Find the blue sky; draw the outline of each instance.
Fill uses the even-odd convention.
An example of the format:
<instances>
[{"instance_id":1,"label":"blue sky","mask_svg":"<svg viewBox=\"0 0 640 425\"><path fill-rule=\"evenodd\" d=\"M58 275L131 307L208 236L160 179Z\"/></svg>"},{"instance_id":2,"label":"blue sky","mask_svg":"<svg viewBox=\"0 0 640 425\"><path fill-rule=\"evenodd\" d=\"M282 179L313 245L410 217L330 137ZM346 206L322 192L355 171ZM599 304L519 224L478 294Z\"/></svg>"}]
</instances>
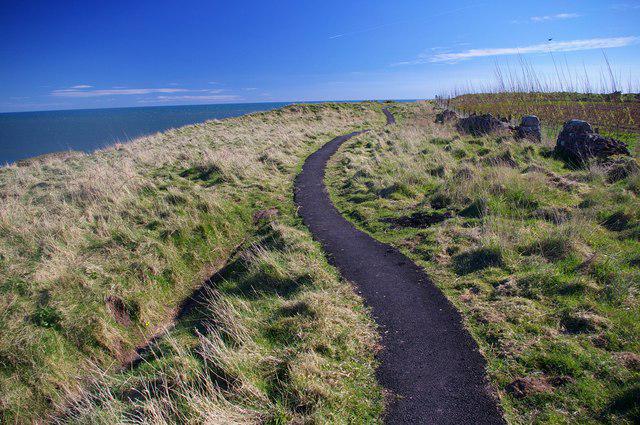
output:
<instances>
[{"instance_id":1,"label":"blue sky","mask_svg":"<svg viewBox=\"0 0 640 425\"><path fill-rule=\"evenodd\" d=\"M605 70L604 50L618 78L637 87L640 81L640 0L605 1L429 2L422 0L390 1L203 1L17 2L0 1L0 111L11 111L242 102L408 98L426 98L467 85L484 86L494 79L495 64L515 66L522 57L542 75L554 75L553 59L597 82Z\"/></svg>"}]
</instances>

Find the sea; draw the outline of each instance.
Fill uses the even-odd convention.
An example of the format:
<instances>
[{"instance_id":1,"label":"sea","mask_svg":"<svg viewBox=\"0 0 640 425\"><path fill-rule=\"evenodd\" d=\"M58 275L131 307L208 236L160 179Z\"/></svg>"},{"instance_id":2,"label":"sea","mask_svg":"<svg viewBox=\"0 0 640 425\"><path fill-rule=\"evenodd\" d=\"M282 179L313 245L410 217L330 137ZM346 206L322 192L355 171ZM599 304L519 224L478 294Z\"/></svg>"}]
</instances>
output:
<instances>
[{"instance_id":1,"label":"sea","mask_svg":"<svg viewBox=\"0 0 640 425\"><path fill-rule=\"evenodd\" d=\"M90 152L120 142L128 141L144 135L152 134L169 129L206 121L212 119L221 119L240 116L248 113L279 108L290 103L243 103L233 104L116 108L8 113L0 113L0 166L27 158L55 152L72 150Z\"/></svg>"}]
</instances>

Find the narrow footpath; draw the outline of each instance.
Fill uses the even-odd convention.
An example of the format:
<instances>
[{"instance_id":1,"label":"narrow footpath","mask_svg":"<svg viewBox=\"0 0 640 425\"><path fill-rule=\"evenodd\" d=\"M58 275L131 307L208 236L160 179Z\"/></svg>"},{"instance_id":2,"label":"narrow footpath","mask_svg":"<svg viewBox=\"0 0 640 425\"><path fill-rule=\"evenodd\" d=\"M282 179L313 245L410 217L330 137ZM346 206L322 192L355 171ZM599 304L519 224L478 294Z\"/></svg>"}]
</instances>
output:
<instances>
[{"instance_id":1,"label":"narrow footpath","mask_svg":"<svg viewBox=\"0 0 640 425\"><path fill-rule=\"evenodd\" d=\"M354 132L331 140L307 159L295 181L294 194L299 213L315 238L321 243L331 263L336 266L345 279L351 281L372 311L375 320L380 328L383 348L378 355L379 367L377 373L380 384L392 393L385 417L386 424L505 424L496 402L490 393L485 378L485 362L471 336L463 327L460 314L430 280L423 270L396 249L380 242L358 230L339 213L332 203L324 184L325 167L329 159L343 143L363 132ZM389 125L396 121L390 111L383 109Z\"/></svg>"}]
</instances>

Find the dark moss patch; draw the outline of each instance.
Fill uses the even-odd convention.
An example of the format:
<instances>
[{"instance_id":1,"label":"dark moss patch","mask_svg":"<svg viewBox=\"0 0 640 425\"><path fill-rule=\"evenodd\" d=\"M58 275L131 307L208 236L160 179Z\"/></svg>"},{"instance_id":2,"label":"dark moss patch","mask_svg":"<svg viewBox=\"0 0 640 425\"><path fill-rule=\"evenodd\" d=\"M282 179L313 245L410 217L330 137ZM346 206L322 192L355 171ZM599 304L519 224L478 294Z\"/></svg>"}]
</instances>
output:
<instances>
[{"instance_id":1,"label":"dark moss patch","mask_svg":"<svg viewBox=\"0 0 640 425\"><path fill-rule=\"evenodd\" d=\"M452 213L448 212L443 213L435 212L420 211L412 214L413 215L394 218L384 218L379 221L391 224L394 228L404 227L421 228L425 228L443 221L452 217Z\"/></svg>"},{"instance_id":2,"label":"dark moss patch","mask_svg":"<svg viewBox=\"0 0 640 425\"><path fill-rule=\"evenodd\" d=\"M480 218L488 213L488 201L484 198L478 198L458 213L460 216L470 218Z\"/></svg>"},{"instance_id":3,"label":"dark moss patch","mask_svg":"<svg viewBox=\"0 0 640 425\"><path fill-rule=\"evenodd\" d=\"M452 259L454 271L459 275L464 275L490 267L499 267L503 266L503 260L501 250L495 247L482 247L480 248L465 252L455 255Z\"/></svg>"},{"instance_id":4,"label":"dark moss patch","mask_svg":"<svg viewBox=\"0 0 640 425\"><path fill-rule=\"evenodd\" d=\"M560 323L564 331L564 332L572 334L588 333L592 333L597 330L597 326L596 322L589 315L581 314L565 314L561 319Z\"/></svg>"},{"instance_id":5,"label":"dark moss patch","mask_svg":"<svg viewBox=\"0 0 640 425\"><path fill-rule=\"evenodd\" d=\"M614 414L618 416L623 416L629 418L632 423L640 423L640 384L637 384L618 393L610 402L603 413L605 417L610 414Z\"/></svg>"},{"instance_id":6,"label":"dark moss patch","mask_svg":"<svg viewBox=\"0 0 640 425\"><path fill-rule=\"evenodd\" d=\"M570 209L565 207L544 207L536 210L531 214L532 217L540 219L556 224L560 224L565 222L570 219L572 214Z\"/></svg>"},{"instance_id":7,"label":"dark moss patch","mask_svg":"<svg viewBox=\"0 0 640 425\"><path fill-rule=\"evenodd\" d=\"M60 313L54 308L50 306L38 306L34 312L31 317L31 321L36 325L45 328L52 328L57 330L61 330L60 323L62 317Z\"/></svg>"},{"instance_id":8,"label":"dark moss patch","mask_svg":"<svg viewBox=\"0 0 640 425\"><path fill-rule=\"evenodd\" d=\"M491 166L504 166L512 168L517 168L518 164L513 157L511 152L507 150L498 155L491 157L486 158L482 160L483 164Z\"/></svg>"},{"instance_id":9,"label":"dark moss patch","mask_svg":"<svg viewBox=\"0 0 640 425\"><path fill-rule=\"evenodd\" d=\"M562 235L553 234L542 238L539 240L523 248L521 252L525 255L539 255L550 261L557 261L565 258L572 252L572 247L569 239Z\"/></svg>"},{"instance_id":10,"label":"dark moss patch","mask_svg":"<svg viewBox=\"0 0 640 425\"><path fill-rule=\"evenodd\" d=\"M390 198L394 195L398 195L402 196L407 197L412 195L412 191L408 187L407 185L395 183L379 191L378 194L381 198ZM370 181L364 184L366 185L370 185Z\"/></svg>"},{"instance_id":11,"label":"dark moss patch","mask_svg":"<svg viewBox=\"0 0 640 425\"><path fill-rule=\"evenodd\" d=\"M613 183L626 178L632 175L640 173L640 167L635 159L623 157L619 157L612 161L607 170L607 178L608 182Z\"/></svg>"},{"instance_id":12,"label":"dark moss patch","mask_svg":"<svg viewBox=\"0 0 640 425\"><path fill-rule=\"evenodd\" d=\"M443 165L439 165L429 169L428 172L431 175L435 177L439 177L441 178L445 176L446 172L445 168Z\"/></svg>"},{"instance_id":13,"label":"dark moss patch","mask_svg":"<svg viewBox=\"0 0 640 425\"><path fill-rule=\"evenodd\" d=\"M632 219L630 215L622 211L617 211L607 217L602 223L603 226L609 230L614 231L620 231L624 230L628 228Z\"/></svg>"},{"instance_id":14,"label":"dark moss patch","mask_svg":"<svg viewBox=\"0 0 640 425\"><path fill-rule=\"evenodd\" d=\"M204 184L206 186L212 186L219 183L223 181L221 170L217 166L213 165L207 166L198 166L186 169L179 174L181 177Z\"/></svg>"},{"instance_id":15,"label":"dark moss patch","mask_svg":"<svg viewBox=\"0 0 640 425\"><path fill-rule=\"evenodd\" d=\"M452 202L451 198L448 196L444 194L439 192L432 196L430 203L431 207L437 210L446 208L450 206Z\"/></svg>"},{"instance_id":16,"label":"dark moss patch","mask_svg":"<svg viewBox=\"0 0 640 425\"><path fill-rule=\"evenodd\" d=\"M442 138L436 137L431 139L431 143L438 145L443 145L441 146L447 145L453 140L449 138Z\"/></svg>"}]
</instances>

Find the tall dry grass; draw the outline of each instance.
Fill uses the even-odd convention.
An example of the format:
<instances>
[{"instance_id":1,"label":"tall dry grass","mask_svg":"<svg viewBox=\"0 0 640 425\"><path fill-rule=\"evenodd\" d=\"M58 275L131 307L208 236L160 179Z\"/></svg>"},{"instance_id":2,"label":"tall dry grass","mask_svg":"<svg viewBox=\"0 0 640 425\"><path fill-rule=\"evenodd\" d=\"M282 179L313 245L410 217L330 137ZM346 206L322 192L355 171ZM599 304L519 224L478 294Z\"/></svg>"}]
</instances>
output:
<instances>
[{"instance_id":1,"label":"tall dry grass","mask_svg":"<svg viewBox=\"0 0 640 425\"><path fill-rule=\"evenodd\" d=\"M640 81L637 76L623 74L612 65L607 56L603 52L603 62L599 75L594 77L583 67L572 67L566 57L560 58L550 53L553 60L555 73L547 74L541 72L530 62L520 56L516 64L496 62L493 81L487 84L468 84L443 93L437 97L441 105L455 108L464 114L479 113L490 113L504 117L511 117L515 124L522 115L533 114L538 115L545 123L558 125L570 119L582 119L604 129L619 131L640 131Z\"/></svg>"},{"instance_id":2,"label":"tall dry grass","mask_svg":"<svg viewBox=\"0 0 640 425\"><path fill-rule=\"evenodd\" d=\"M0 363L0 406L5 422L23 422L35 418L60 403L64 395L83 391L82 375L96 364L107 369L131 358L134 349L152 335L163 331L175 315L177 305L212 272L222 267L236 248L254 236L257 228L251 217L256 210L285 203L290 197L293 176L302 157L332 135L381 120L378 107L365 104L343 105L300 105L223 121L211 121L174 130L105 149L90 155L73 154L34 160L24 166L12 165L0 168L0 278L3 295L0 299Z\"/></svg>"},{"instance_id":3,"label":"tall dry grass","mask_svg":"<svg viewBox=\"0 0 640 425\"><path fill-rule=\"evenodd\" d=\"M381 396L374 380L372 364L376 336L372 327L363 320L361 302L325 263L317 246L311 243L306 232L276 221L271 224L263 239L245 250L238 258L240 266L226 272L219 280L220 287L210 287L202 299L197 315L200 323L185 344L185 335L178 329L168 333L133 373L96 374L87 391L68 405L64 416L54 417L54 423L148 423L159 424L182 423L236 424L289 423L376 423L380 412ZM296 291L283 290L287 285L297 285Z\"/></svg>"}]
</instances>

